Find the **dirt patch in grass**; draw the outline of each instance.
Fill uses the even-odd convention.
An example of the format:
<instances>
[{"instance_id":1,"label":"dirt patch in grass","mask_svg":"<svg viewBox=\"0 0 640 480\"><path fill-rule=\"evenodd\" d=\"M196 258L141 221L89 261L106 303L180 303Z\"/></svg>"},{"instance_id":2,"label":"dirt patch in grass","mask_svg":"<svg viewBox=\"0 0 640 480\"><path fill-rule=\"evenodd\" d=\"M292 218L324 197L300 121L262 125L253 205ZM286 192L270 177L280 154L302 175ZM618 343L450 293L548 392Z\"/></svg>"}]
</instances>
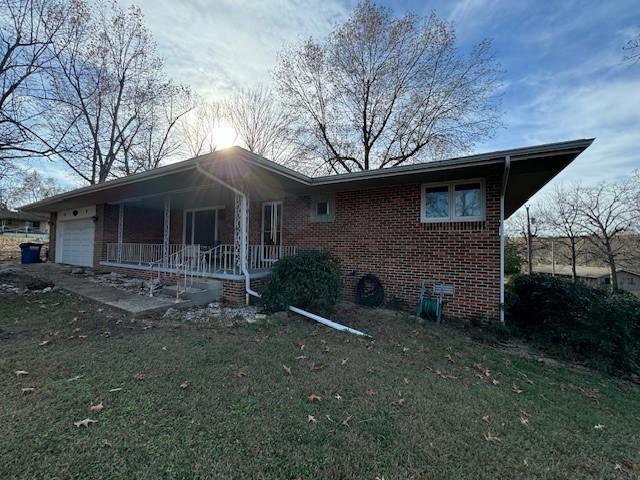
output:
<instances>
[{"instance_id":1,"label":"dirt patch in grass","mask_svg":"<svg viewBox=\"0 0 640 480\"><path fill-rule=\"evenodd\" d=\"M249 325L225 326L219 322L182 324L157 318L135 323L62 291L39 295L0 295L0 329L11 336L0 340L0 478L345 478L474 478L631 478L640 459L640 387L591 372L578 372L559 365L545 365L472 340L458 330L417 325L412 318L401 313L342 307L334 318L373 335L373 342L333 331L296 316ZM84 426L73 423L89 418L97 421Z\"/></svg>"}]
</instances>

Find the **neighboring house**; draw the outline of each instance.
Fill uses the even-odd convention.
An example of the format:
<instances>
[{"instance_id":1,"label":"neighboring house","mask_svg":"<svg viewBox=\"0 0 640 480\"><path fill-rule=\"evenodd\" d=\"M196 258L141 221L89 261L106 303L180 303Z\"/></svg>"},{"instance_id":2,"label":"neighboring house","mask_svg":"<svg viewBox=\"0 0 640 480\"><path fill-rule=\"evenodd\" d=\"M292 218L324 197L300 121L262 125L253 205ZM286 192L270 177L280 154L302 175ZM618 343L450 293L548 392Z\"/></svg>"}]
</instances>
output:
<instances>
[{"instance_id":1,"label":"neighboring house","mask_svg":"<svg viewBox=\"0 0 640 480\"><path fill-rule=\"evenodd\" d=\"M379 277L385 289L386 300L397 299L407 308L415 308L423 281L455 286L455 294L448 296L447 314L462 317L477 315L499 316L503 287L501 271L502 249L501 223L591 144L592 140L577 140L398 167L311 178L238 147L234 147L123 178L67 192L24 207L26 211L49 212L52 220L51 258L60 263L98 267L149 277L150 272L181 273L184 269L197 276L221 280L224 301L242 302L278 259L302 249L328 249L340 259L345 286L344 297L353 299L356 282L368 272Z\"/></svg>"},{"instance_id":2,"label":"neighboring house","mask_svg":"<svg viewBox=\"0 0 640 480\"><path fill-rule=\"evenodd\" d=\"M579 280L593 287L609 289L611 284L610 271L608 267L600 267L576 266L576 275ZM640 296L640 274L626 269L616 269L619 289ZM572 277L571 265L556 265L555 268L551 265L538 265L533 268L534 272L568 278Z\"/></svg>"},{"instance_id":3,"label":"neighboring house","mask_svg":"<svg viewBox=\"0 0 640 480\"><path fill-rule=\"evenodd\" d=\"M0 210L0 234L19 234L23 237L23 234L36 234L40 235L49 233L49 215L44 214L21 212L6 210Z\"/></svg>"}]
</instances>

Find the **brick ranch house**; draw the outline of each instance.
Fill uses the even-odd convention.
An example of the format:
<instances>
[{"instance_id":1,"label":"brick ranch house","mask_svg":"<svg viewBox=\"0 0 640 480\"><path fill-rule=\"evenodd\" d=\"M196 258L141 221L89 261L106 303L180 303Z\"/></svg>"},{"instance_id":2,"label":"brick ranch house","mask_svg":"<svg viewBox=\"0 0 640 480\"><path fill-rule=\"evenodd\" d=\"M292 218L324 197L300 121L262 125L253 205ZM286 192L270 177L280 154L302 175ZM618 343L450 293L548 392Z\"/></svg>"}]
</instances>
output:
<instances>
[{"instance_id":1,"label":"brick ranch house","mask_svg":"<svg viewBox=\"0 0 640 480\"><path fill-rule=\"evenodd\" d=\"M233 147L131 176L67 192L24 207L24 211L49 213L51 217L51 259L58 263L94 267L147 278L155 272L170 274L185 273L222 282L222 298L228 302L242 302L260 283L276 260L304 249L330 250L339 258L345 286L344 298L353 299L356 282L365 274L375 274L384 286L386 299L399 301L406 309L415 310L422 282L447 284L456 287L447 307L448 315L467 317L477 314L498 317L501 312L503 244L502 223L592 143L592 138L509 150L406 166L311 178L238 147Z\"/></svg>"}]
</instances>

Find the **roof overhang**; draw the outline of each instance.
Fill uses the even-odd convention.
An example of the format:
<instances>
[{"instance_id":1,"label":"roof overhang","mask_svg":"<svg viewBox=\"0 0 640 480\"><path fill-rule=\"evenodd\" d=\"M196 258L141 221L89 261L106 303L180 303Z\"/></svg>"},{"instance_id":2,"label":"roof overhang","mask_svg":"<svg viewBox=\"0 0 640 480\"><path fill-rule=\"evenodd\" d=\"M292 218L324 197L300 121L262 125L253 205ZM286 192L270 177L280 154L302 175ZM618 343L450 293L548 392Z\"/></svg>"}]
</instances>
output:
<instances>
[{"instance_id":1,"label":"roof overhang","mask_svg":"<svg viewBox=\"0 0 640 480\"><path fill-rule=\"evenodd\" d=\"M278 192L297 194L316 191L357 190L395 184L410 184L482 177L502 174L506 156L511 157L511 166L505 200L505 216L509 216L559 173L592 143L594 139L584 139L501 151L404 166L312 178L282 166L239 147L230 148L145 172L74 190L25 206L21 210L28 211L52 212L94 204L124 202L161 194L206 188L211 182L195 168L198 163L219 178L232 183L250 185L256 194L253 198L268 198Z\"/></svg>"}]
</instances>

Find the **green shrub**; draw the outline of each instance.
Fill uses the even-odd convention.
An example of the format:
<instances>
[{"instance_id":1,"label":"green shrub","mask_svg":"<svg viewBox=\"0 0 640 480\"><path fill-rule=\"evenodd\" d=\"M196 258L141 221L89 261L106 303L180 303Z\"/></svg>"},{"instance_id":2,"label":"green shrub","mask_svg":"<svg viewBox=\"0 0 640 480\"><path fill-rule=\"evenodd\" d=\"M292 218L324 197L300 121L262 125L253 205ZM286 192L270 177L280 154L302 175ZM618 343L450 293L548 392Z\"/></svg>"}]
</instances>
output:
<instances>
[{"instance_id":1,"label":"green shrub","mask_svg":"<svg viewBox=\"0 0 640 480\"><path fill-rule=\"evenodd\" d=\"M505 249L504 256L505 254L504 273L506 275L513 275L521 273L522 259L518 251L516 244L511 241L507 240L505 245Z\"/></svg>"},{"instance_id":2,"label":"green shrub","mask_svg":"<svg viewBox=\"0 0 640 480\"><path fill-rule=\"evenodd\" d=\"M276 262L269 277L267 278L262 296L263 306L268 313L285 310L289 305L294 306L320 314L327 314L333 312L338 298L342 289L342 283L338 259L329 252L319 251L303 251L293 256L286 257Z\"/></svg>"},{"instance_id":3,"label":"green shrub","mask_svg":"<svg viewBox=\"0 0 640 480\"><path fill-rule=\"evenodd\" d=\"M640 300L627 294L612 294L583 284L545 275L520 275L513 278L508 287L517 299L508 310L509 323L513 331L528 338L541 347L552 347L557 351L563 351L584 360L592 366L609 371L639 372L640 368Z\"/></svg>"}]
</instances>

